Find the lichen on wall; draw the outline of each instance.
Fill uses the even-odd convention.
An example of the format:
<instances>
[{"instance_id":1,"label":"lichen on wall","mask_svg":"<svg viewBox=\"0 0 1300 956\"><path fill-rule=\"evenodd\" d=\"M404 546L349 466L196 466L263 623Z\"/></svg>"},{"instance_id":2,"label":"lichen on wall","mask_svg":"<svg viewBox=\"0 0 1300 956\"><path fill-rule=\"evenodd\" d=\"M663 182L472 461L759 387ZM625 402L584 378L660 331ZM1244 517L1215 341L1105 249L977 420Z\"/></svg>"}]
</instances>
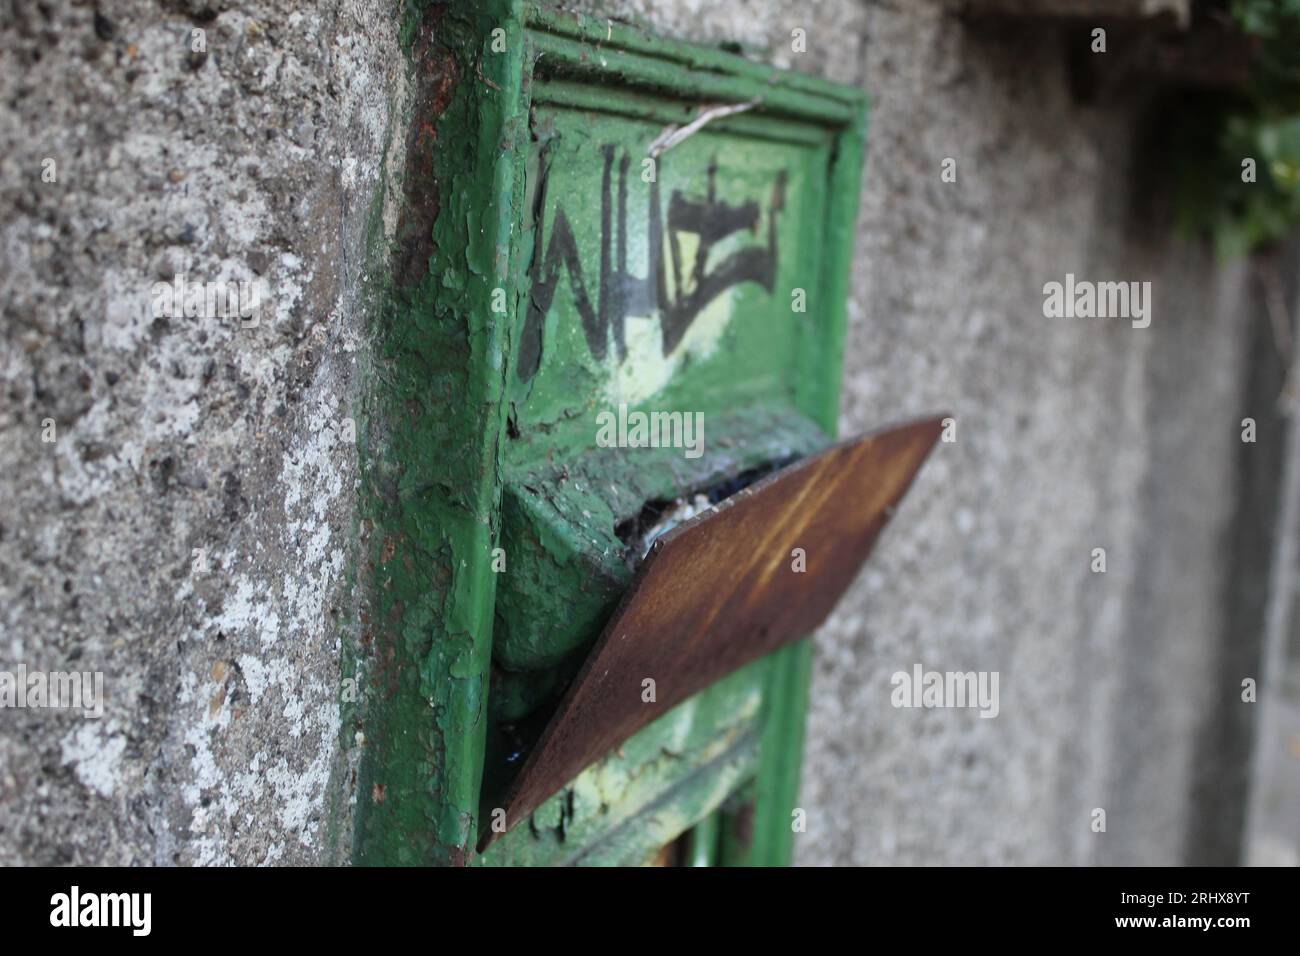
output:
<instances>
[{"instance_id":1,"label":"lichen on wall","mask_svg":"<svg viewBox=\"0 0 1300 956\"><path fill-rule=\"evenodd\" d=\"M350 856L351 778L359 749L354 728L341 726L341 656L358 618L355 584L358 393L367 362L369 250L397 221L379 187L402 167L407 79L395 10L387 0L109 1L94 5L16 3L0 28L5 63L0 82L0 204L4 206L0 434L0 662L104 672L106 707L100 721L56 711L6 710L0 718L0 862L257 864L339 861ZM180 275L187 284L258 282L263 293L255 316L158 314L156 286ZM42 442L44 420L54 421L56 440Z\"/></svg>"}]
</instances>

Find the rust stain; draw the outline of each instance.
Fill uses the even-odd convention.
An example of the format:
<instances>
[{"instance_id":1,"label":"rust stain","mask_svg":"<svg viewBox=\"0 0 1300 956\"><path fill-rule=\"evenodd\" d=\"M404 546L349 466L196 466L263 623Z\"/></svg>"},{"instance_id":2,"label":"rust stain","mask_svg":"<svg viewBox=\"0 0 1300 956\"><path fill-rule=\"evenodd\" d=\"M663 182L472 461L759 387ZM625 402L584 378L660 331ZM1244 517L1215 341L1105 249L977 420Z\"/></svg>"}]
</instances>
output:
<instances>
[{"instance_id":1,"label":"rust stain","mask_svg":"<svg viewBox=\"0 0 1300 956\"><path fill-rule=\"evenodd\" d=\"M460 67L455 55L437 40L446 6L436 3L425 9L411 52L416 69L412 114L415 118L407 132L406 143L407 166L402 187L404 200L397 228L399 258L395 270L401 287L406 288L422 281L428 276L429 260L434 252L433 227L441 210L441 186L434 170L438 138L437 123L451 104L460 78Z\"/></svg>"},{"instance_id":2,"label":"rust stain","mask_svg":"<svg viewBox=\"0 0 1300 956\"><path fill-rule=\"evenodd\" d=\"M208 716L209 720L215 719L219 713L225 701L227 693L226 687L222 685L210 700L208 711Z\"/></svg>"},{"instance_id":3,"label":"rust stain","mask_svg":"<svg viewBox=\"0 0 1300 956\"><path fill-rule=\"evenodd\" d=\"M849 586L942 431L941 417L899 426L844 442L773 473L657 539L624 597L509 790L505 800L507 827L513 827L588 766L677 704L740 667L817 630ZM643 701L646 679L654 680L655 701ZM498 835L490 831L483 836L481 851ZM804 570L798 571L795 549L802 549Z\"/></svg>"}]
</instances>

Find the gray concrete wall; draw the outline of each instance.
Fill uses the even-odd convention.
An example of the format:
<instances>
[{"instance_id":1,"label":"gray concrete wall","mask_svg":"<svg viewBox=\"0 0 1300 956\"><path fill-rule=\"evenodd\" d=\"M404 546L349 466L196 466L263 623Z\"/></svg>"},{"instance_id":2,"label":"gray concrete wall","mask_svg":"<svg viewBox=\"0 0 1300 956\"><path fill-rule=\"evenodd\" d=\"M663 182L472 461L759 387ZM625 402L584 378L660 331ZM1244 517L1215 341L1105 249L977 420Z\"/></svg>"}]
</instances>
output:
<instances>
[{"instance_id":1,"label":"gray concrete wall","mask_svg":"<svg viewBox=\"0 0 1300 956\"><path fill-rule=\"evenodd\" d=\"M396 217L376 201L384 172L400 177L411 95L390 0L107 1L94 6L21 4L0 29L0 208L3 399L0 403L0 650L32 667L105 670L112 704L106 719L0 711L0 862L321 863L346 857L356 745L338 718L340 623L354 619L356 450L342 438L367 360L365 234L370 222L391 236ZM1194 856L1197 790L1223 753L1197 749L1198 732L1244 675L1220 664L1229 629L1229 533L1238 504L1248 345L1258 331L1248 274L1180 241L1134 194L1146 120L1140 99L1085 105L1073 100L1057 28L964 25L938 3L606 1L581 4L696 39L731 41L770 61L865 86L874 102L854 274L842 428L846 434L938 409L956 416L958 441L939 446L870 564L819 639L803 793L809 831L798 838L799 863L1179 863ZM257 329L151 319L150 286L179 272L215 278L262 277L283 294ZM1041 287L1069 271L1084 279L1153 281L1154 321L1141 331L1116 320L1045 320ZM1001 714L892 709L890 675L920 662L929 669L999 671ZM1107 574L1089 572L1092 548L1107 548ZM207 57L190 54L193 28L206 29ZM808 30L808 53L790 51L792 28ZM42 159L57 160L58 183L41 183ZM940 182L945 157L957 159L958 182ZM194 549L206 549L212 571L193 573ZM1108 811L1106 834L1089 828L1096 807ZM40 442L44 418L56 420L57 442Z\"/></svg>"},{"instance_id":2,"label":"gray concrete wall","mask_svg":"<svg viewBox=\"0 0 1300 956\"><path fill-rule=\"evenodd\" d=\"M1060 40L1049 27L976 29L929 17L910 6L907 15L882 12L870 19L866 82L876 101L861 227L843 427L850 431L929 408L949 408L958 420L958 442L941 450L841 614L820 639L805 790L816 825L799 851L802 862L1123 863L1169 864L1184 861L1196 718L1211 698L1209 655L1222 636L1220 581L1227 565L1220 541L1233 514L1245 287L1241 269L1216 269L1206 254L1136 225L1131 194L1139 113L1121 103L1088 109L1071 102ZM887 703L888 675L917 661L934 670L995 670L1001 673L1002 710L993 721L955 710L898 711ZM1042 315L1042 285L1069 272L1096 280L1152 280L1154 314L1146 330L1115 320L1050 320ZM941 185L937 165L945 155L958 158L958 184ZM1107 573L1089 570L1095 547L1107 550ZM1107 833L1092 832L1092 809L1107 810Z\"/></svg>"},{"instance_id":3,"label":"gray concrete wall","mask_svg":"<svg viewBox=\"0 0 1300 956\"><path fill-rule=\"evenodd\" d=\"M0 205L2 209L3 394L0 409L0 653L33 669L103 670L109 700L102 721L41 711L0 711L0 863L292 863L331 859L338 844L327 823L339 801L345 826L351 767L339 747L339 626L351 610L346 570L354 559L355 447L341 440L365 347L360 298L365 232L385 157L400 165L405 77L392 4L382 0L301 4L287 0L112 0L97 5L16 3L0 23ZM180 273L197 282L260 276L277 293L259 325L151 317L151 285ZM193 29L205 29L206 57L192 52ZM41 182L43 159L55 159L57 182ZM56 422L56 442L41 443L43 419ZM210 571L194 572L194 549L206 550Z\"/></svg>"}]
</instances>

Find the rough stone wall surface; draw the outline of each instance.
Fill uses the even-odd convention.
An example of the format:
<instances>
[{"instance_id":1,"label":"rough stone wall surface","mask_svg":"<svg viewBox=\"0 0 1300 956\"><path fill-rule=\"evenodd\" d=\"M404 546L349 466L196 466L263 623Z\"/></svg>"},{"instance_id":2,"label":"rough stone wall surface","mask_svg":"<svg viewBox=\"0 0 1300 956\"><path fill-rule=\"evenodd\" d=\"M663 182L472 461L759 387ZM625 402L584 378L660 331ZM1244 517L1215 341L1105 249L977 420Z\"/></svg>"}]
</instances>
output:
<instances>
[{"instance_id":1,"label":"rough stone wall surface","mask_svg":"<svg viewBox=\"0 0 1300 956\"><path fill-rule=\"evenodd\" d=\"M350 756L339 745L339 624L350 616L356 465L347 425L363 347L358 305L366 228L404 87L394 7L385 0L181 0L38 4L18 0L0 20L0 183L3 331L0 422L0 658L36 670L104 671L106 703L101 721L50 711L4 710L0 721L0 863L241 864L318 862L347 856ZM154 316L152 286L181 274L189 283L262 279L268 292L252 320ZM44 419L54 419L55 442L42 442ZM42 181L45 159L53 159L55 182Z\"/></svg>"},{"instance_id":2,"label":"rough stone wall surface","mask_svg":"<svg viewBox=\"0 0 1300 956\"><path fill-rule=\"evenodd\" d=\"M400 173L407 88L391 0L105 0L97 5L15 3L0 27L0 180L3 332L0 420L0 653L33 668L106 672L106 718L12 711L0 714L0 863L295 863L346 859L355 751L338 721L340 635L354 611L356 457L345 428L365 365L364 299L367 228L391 229L396 217L376 201L385 172ZM769 61L864 85L874 102L851 299L842 432L944 409L957 417L957 443L941 445L841 609L819 636L802 798L809 826L796 845L799 863L1175 863L1185 859L1198 704L1214 691L1213 651L1221 636L1221 544L1233 506L1246 276L1140 222L1131 193L1141 114L1135 103L1075 103L1054 28L963 25L938 2L590 0L579 5L694 39L734 42ZM263 278L273 293L258 325L151 316L151 287L179 273L194 281ZM1152 280L1153 325L1043 318L1041 286L1067 272L1096 280ZM999 671L1000 716L891 708L890 674L919 662L929 669ZM1107 548L1107 574L1089 572L1092 548ZM939 181L944 157L958 160L958 182ZM791 29L807 30L808 53L790 51ZM1096 807L1109 813L1105 835L1088 827ZM206 55L191 51L192 29L206 30ZM57 183L41 182L44 159L56 160ZM57 441L41 441L45 418L55 419Z\"/></svg>"},{"instance_id":3,"label":"rough stone wall surface","mask_svg":"<svg viewBox=\"0 0 1300 956\"><path fill-rule=\"evenodd\" d=\"M948 408L958 419L958 442L942 448L852 596L819 640L805 790L814 824L799 851L801 862L1176 863L1184 861L1196 720L1217 697L1210 683L1242 676L1213 673L1210 654L1222 637L1223 538L1232 517L1248 292L1244 268L1216 269L1206 253L1143 223L1141 113L1113 102L1089 109L1071 102L1059 38L1041 28L967 28L909 5L906 13L881 10L869 20L867 84L876 101L859 238L843 426L850 431L931 408ZM1001 714L989 721L955 710L898 711L888 704L889 675L916 662L937 670L997 670L1001 676ZM1094 280L1151 280L1154 317L1146 330L1115 320L1047 320L1042 314L1042 285L1069 272ZM945 155L959 158L958 184L941 185L933 170ZM1089 569L1094 547L1107 550L1107 573ZM1107 812L1107 833L1091 831L1094 808Z\"/></svg>"}]
</instances>

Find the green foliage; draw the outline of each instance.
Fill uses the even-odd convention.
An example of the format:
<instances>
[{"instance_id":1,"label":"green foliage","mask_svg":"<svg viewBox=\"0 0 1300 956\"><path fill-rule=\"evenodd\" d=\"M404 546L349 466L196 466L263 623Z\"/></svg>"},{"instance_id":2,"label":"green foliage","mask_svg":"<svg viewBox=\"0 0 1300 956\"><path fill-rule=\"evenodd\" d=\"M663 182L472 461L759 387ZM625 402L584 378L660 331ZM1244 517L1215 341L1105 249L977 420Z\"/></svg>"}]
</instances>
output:
<instances>
[{"instance_id":1,"label":"green foliage","mask_svg":"<svg viewBox=\"0 0 1300 956\"><path fill-rule=\"evenodd\" d=\"M1293 112L1300 108L1300 0L1232 0L1231 16L1247 35L1257 38L1258 42L1255 84L1255 92L1265 106L1277 107Z\"/></svg>"},{"instance_id":2,"label":"green foliage","mask_svg":"<svg viewBox=\"0 0 1300 956\"><path fill-rule=\"evenodd\" d=\"M1212 141L1205 144L1209 161L1187 163L1179 173L1180 221L1185 231L1210 231L1220 256L1227 257L1244 254L1285 236L1300 222L1300 0L1232 0L1229 11L1236 24L1256 42L1252 81L1242 97L1220 102L1209 114L1209 128L1215 132ZM1254 181L1248 181L1247 160L1254 160Z\"/></svg>"},{"instance_id":3,"label":"green foliage","mask_svg":"<svg viewBox=\"0 0 1300 956\"><path fill-rule=\"evenodd\" d=\"M1187 162L1179 177L1181 226L1184 232L1210 231L1219 255L1224 258L1245 254L1288 235L1300 221L1300 114L1271 119L1252 111L1240 109L1229 111L1219 119L1217 143L1210 143L1211 162ZM1254 161L1254 181L1248 181L1247 160Z\"/></svg>"}]
</instances>

